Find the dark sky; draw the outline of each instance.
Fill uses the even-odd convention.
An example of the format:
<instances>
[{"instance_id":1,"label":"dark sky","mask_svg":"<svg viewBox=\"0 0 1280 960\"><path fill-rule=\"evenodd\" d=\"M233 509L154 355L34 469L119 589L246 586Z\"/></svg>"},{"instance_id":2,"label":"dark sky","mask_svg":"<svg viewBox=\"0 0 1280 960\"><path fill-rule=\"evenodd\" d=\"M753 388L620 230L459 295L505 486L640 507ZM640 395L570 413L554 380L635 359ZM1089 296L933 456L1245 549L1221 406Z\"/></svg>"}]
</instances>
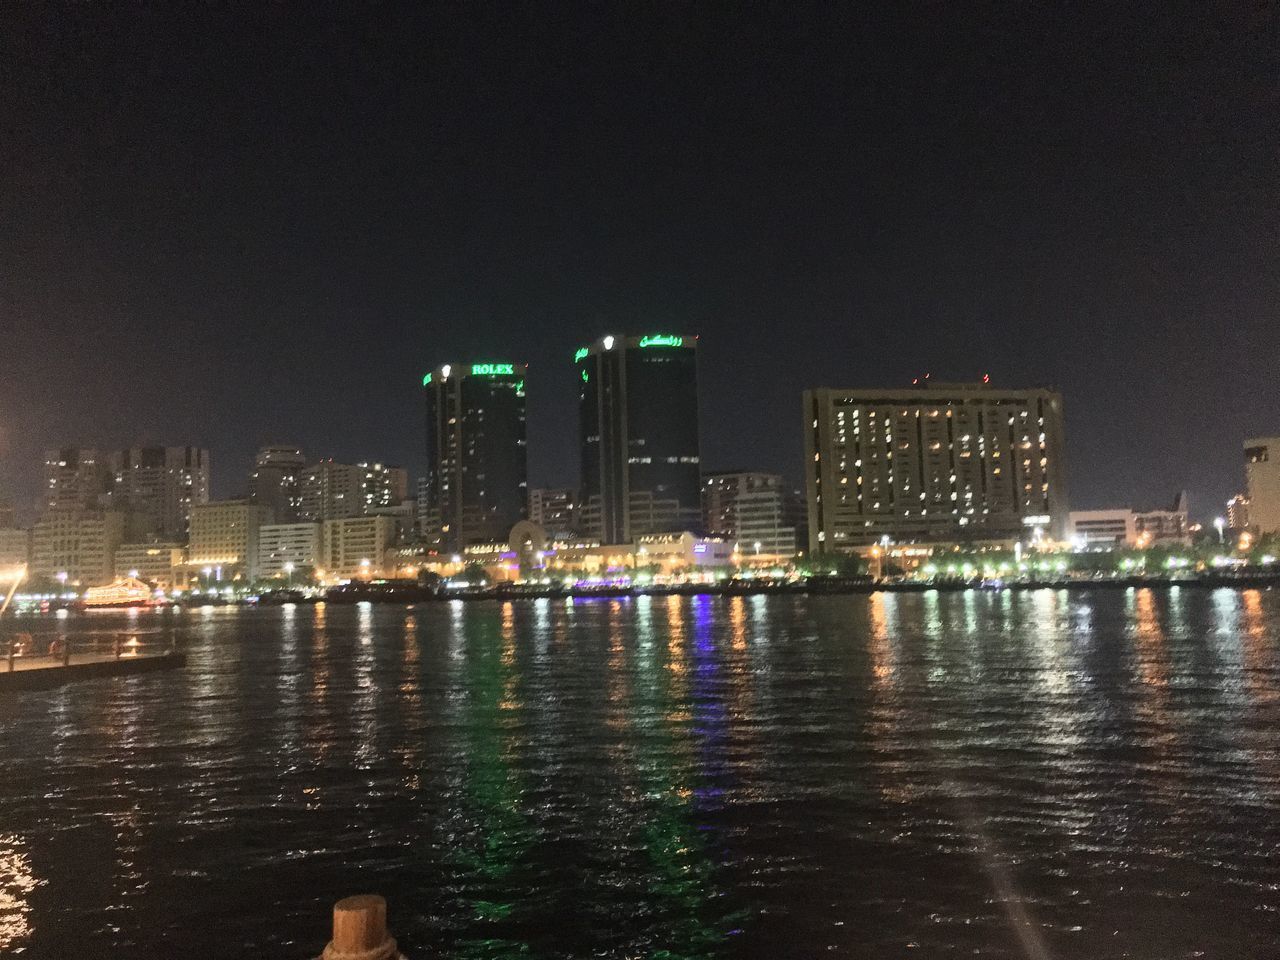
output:
<instances>
[{"instance_id":1,"label":"dark sky","mask_svg":"<svg viewBox=\"0 0 1280 960\"><path fill-rule=\"evenodd\" d=\"M444 360L527 359L532 481L570 484L576 475L573 350L602 333L674 330L701 334L703 459L706 468L770 468L801 476L800 391L807 386L900 385L918 373L1015 385L1057 385L1066 395L1072 506L1161 503L1186 486L1196 513L1212 516L1242 482L1240 442L1249 433L1280 433L1280 45L1275 10L1259 4L1177 6L932 4L892 20L873 12L804 16L779 3L772 18L751 19L677 2L648 14L588 6L463 4L416 10L353 4L345 14L297 4L214 11L8 4L0 14L0 494L27 504L36 494L41 449L56 444L200 443L213 449L216 495L234 495L260 441L297 441L312 455L421 464L420 373Z\"/></svg>"}]
</instances>

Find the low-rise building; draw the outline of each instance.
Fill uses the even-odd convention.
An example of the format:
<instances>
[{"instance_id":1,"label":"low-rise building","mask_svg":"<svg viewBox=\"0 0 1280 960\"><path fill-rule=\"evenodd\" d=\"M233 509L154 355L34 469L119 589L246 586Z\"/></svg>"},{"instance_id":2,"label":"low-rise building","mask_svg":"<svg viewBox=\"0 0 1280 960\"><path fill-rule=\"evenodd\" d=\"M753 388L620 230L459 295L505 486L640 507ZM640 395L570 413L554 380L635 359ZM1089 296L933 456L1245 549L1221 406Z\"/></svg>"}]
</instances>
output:
<instances>
[{"instance_id":1,"label":"low-rise building","mask_svg":"<svg viewBox=\"0 0 1280 960\"><path fill-rule=\"evenodd\" d=\"M1134 546L1137 541L1137 531L1135 515L1132 510L1125 508L1079 511L1070 511L1068 522L1068 535L1070 540L1079 547L1118 546Z\"/></svg>"},{"instance_id":2,"label":"low-rise building","mask_svg":"<svg viewBox=\"0 0 1280 960\"><path fill-rule=\"evenodd\" d=\"M168 592L183 583L186 558L186 546L177 542L122 543L115 552L114 565L114 575L116 579L129 577L141 580L152 586Z\"/></svg>"}]
</instances>

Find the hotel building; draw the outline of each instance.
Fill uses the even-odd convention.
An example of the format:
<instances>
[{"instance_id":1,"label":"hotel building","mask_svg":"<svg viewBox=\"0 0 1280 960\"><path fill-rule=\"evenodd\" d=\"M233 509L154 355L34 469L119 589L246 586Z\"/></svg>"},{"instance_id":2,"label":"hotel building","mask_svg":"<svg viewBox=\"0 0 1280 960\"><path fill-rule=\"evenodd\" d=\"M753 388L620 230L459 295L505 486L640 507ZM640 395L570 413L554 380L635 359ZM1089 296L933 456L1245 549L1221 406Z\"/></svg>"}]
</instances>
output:
<instances>
[{"instance_id":1,"label":"hotel building","mask_svg":"<svg viewBox=\"0 0 1280 960\"><path fill-rule=\"evenodd\" d=\"M1067 511L1063 434L1062 396L1049 389L1005 390L982 384L935 384L918 387L878 390L815 389L804 392L805 455L810 549L815 552L859 550L886 537L892 542L1016 541L1039 534L1057 540L1066 535Z\"/></svg>"}]
</instances>

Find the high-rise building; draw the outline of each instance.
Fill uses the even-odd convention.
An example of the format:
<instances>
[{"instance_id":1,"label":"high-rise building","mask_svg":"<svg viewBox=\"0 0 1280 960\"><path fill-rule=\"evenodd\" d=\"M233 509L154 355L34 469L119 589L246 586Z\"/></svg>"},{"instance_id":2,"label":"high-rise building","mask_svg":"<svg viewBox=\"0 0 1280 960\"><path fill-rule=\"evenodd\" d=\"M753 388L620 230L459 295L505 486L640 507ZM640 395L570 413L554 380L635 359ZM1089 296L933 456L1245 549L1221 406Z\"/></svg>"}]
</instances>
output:
<instances>
[{"instance_id":1,"label":"high-rise building","mask_svg":"<svg viewBox=\"0 0 1280 960\"><path fill-rule=\"evenodd\" d=\"M208 502L210 486L210 459L208 449L188 447L137 447L115 452L110 460L113 485L111 500L112 508L126 514L126 537L131 543L152 540L182 541L187 538L192 505Z\"/></svg>"},{"instance_id":2,"label":"high-rise building","mask_svg":"<svg viewBox=\"0 0 1280 960\"><path fill-rule=\"evenodd\" d=\"M309 568L319 568L321 564L323 525L318 523L304 522L287 524L265 524L260 527L258 545L258 576L263 579L285 576Z\"/></svg>"},{"instance_id":3,"label":"high-rise building","mask_svg":"<svg viewBox=\"0 0 1280 960\"><path fill-rule=\"evenodd\" d=\"M642 535L702 529L697 391L697 338L690 335L652 334L638 337L607 336L576 352L575 364L579 380L581 461L580 522L583 532L606 543L627 543Z\"/></svg>"},{"instance_id":4,"label":"high-rise building","mask_svg":"<svg viewBox=\"0 0 1280 960\"><path fill-rule=\"evenodd\" d=\"M530 488L529 493L529 519L553 536L568 534L575 530L577 525L575 492L567 488Z\"/></svg>"},{"instance_id":5,"label":"high-rise building","mask_svg":"<svg viewBox=\"0 0 1280 960\"><path fill-rule=\"evenodd\" d=\"M804 392L805 451L810 550L815 552L853 550L888 537L895 542L1010 541L1041 535L1060 540L1066 535L1067 510L1061 394L1047 389L1009 390L992 388L984 382L875 390L816 389Z\"/></svg>"},{"instance_id":6,"label":"high-rise building","mask_svg":"<svg viewBox=\"0 0 1280 960\"><path fill-rule=\"evenodd\" d=\"M1233 530L1242 531L1249 529L1251 524L1250 507L1250 500L1245 494L1237 494L1228 501L1226 509L1227 526Z\"/></svg>"},{"instance_id":7,"label":"high-rise building","mask_svg":"<svg viewBox=\"0 0 1280 960\"><path fill-rule=\"evenodd\" d=\"M1244 446L1250 525L1263 534L1280 532L1280 437L1259 437L1246 440Z\"/></svg>"},{"instance_id":8,"label":"high-rise building","mask_svg":"<svg viewBox=\"0 0 1280 960\"><path fill-rule=\"evenodd\" d=\"M243 499L203 503L192 505L187 565L194 571L212 570L216 580L254 579L257 574L259 535L266 510Z\"/></svg>"},{"instance_id":9,"label":"high-rise building","mask_svg":"<svg viewBox=\"0 0 1280 960\"><path fill-rule=\"evenodd\" d=\"M427 462L425 482L420 492L425 540L453 550L475 543L505 540L514 524L527 517L527 468L525 383L526 364L510 362L444 364L423 376Z\"/></svg>"},{"instance_id":10,"label":"high-rise building","mask_svg":"<svg viewBox=\"0 0 1280 960\"><path fill-rule=\"evenodd\" d=\"M123 539L124 517L121 513L58 508L46 511L32 529L30 572L32 576L56 579L71 586L84 587L104 584L112 580L115 551Z\"/></svg>"},{"instance_id":11,"label":"high-rise building","mask_svg":"<svg viewBox=\"0 0 1280 960\"><path fill-rule=\"evenodd\" d=\"M363 578L381 575L386 552L394 543L395 521L389 516L364 516L327 521L324 523L322 565L328 577L348 577Z\"/></svg>"},{"instance_id":12,"label":"high-rise building","mask_svg":"<svg viewBox=\"0 0 1280 960\"><path fill-rule=\"evenodd\" d=\"M42 493L42 507L46 510L92 510L102 508L105 497L111 489L111 475L109 461L96 450L88 448L63 448L45 451L44 470L44 487Z\"/></svg>"},{"instance_id":13,"label":"high-rise building","mask_svg":"<svg viewBox=\"0 0 1280 960\"><path fill-rule=\"evenodd\" d=\"M763 472L717 472L705 475L702 484L704 520L708 532L723 535L736 541L743 556L761 555L773 558L794 556L807 535L801 496L786 485L781 475Z\"/></svg>"},{"instance_id":14,"label":"high-rise building","mask_svg":"<svg viewBox=\"0 0 1280 960\"><path fill-rule=\"evenodd\" d=\"M260 448L256 455L254 468L249 477L248 489L250 501L267 509L273 524L291 524L297 521L301 507L302 474L306 464L302 451L295 446L273 445Z\"/></svg>"},{"instance_id":15,"label":"high-rise building","mask_svg":"<svg viewBox=\"0 0 1280 960\"><path fill-rule=\"evenodd\" d=\"M379 463L342 464L327 459L303 469L298 516L300 520L315 522L366 515L372 508L396 506L408 498L408 474L404 469Z\"/></svg>"},{"instance_id":16,"label":"high-rise building","mask_svg":"<svg viewBox=\"0 0 1280 960\"><path fill-rule=\"evenodd\" d=\"M12 528L16 527L16 512L11 502L7 500L0 500L0 528Z\"/></svg>"}]
</instances>

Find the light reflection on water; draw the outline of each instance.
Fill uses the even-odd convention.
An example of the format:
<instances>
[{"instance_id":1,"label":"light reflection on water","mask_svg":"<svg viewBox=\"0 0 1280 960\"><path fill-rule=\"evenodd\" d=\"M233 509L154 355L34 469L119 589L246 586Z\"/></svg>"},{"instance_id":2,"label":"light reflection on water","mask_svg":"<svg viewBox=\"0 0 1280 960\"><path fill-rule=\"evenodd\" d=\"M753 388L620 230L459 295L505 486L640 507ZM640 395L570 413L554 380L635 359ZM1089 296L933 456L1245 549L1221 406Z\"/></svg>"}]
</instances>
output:
<instances>
[{"instance_id":1,"label":"light reflection on water","mask_svg":"<svg viewBox=\"0 0 1280 960\"><path fill-rule=\"evenodd\" d=\"M1280 937L1280 654L1280 598L1268 591L1138 591L878 594L862 597L673 597L369 607L203 608L172 618L190 660L187 669L0 698L0 951L61 958L88 941L117 957L315 955L324 941L326 904L359 889L386 892L400 941L416 956L685 958L976 953L989 957L1265 956ZM74 637L85 619L41 622Z\"/></svg>"}]
</instances>

